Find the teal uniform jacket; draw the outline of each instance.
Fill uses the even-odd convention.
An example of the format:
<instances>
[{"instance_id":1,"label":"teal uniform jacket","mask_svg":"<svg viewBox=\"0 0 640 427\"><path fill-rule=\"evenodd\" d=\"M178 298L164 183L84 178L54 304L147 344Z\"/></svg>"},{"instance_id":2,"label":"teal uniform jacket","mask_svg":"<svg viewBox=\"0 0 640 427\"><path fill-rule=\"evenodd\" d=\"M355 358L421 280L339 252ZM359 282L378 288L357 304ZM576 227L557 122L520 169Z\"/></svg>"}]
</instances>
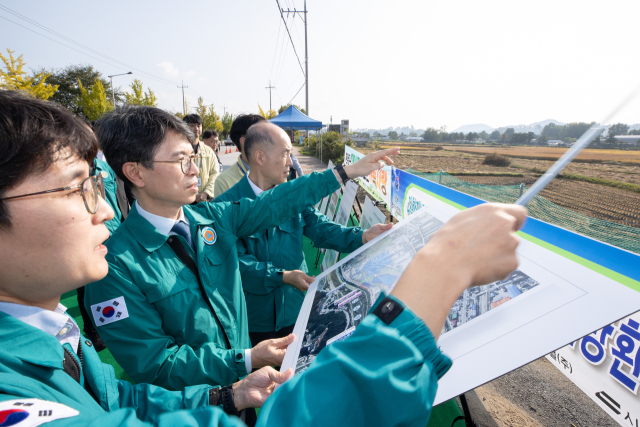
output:
<instances>
[{"instance_id":1,"label":"teal uniform jacket","mask_svg":"<svg viewBox=\"0 0 640 427\"><path fill-rule=\"evenodd\" d=\"M349 338L323 349L308 370L285 383L268 398L260 413L257 426L264 427L305 426L309 425L386 427L391 425L422 426L427 424L437 389L437 381L451 367L451 361L439 351L429 329L409 309L405 310L387 325L374 315L368 315ZM112 367L101 363L94 349L81 337L84 386L75 381L62 370L63 348L55 338L8 315L0 312L0 402L33 398L60 403L79 411L79 415L55 421L52 425L108 427L119 426L243 426L238 418L226 416L219 407L208 407L207 386L190 387L181 392L172 392L150 385L133 385L115 379Z\"/></svg>"},{"instance_id":2,"label":"teal uniform jacket","mask_svg":"<svg viewBox=\"0 0 640 427\"><path fill-rule=\"evenodd\" d=\"M215 317L201 295L196 278L175 254L167 242L168 236L160 233L133 208L126 219L106 243L108 250L109 273L104 279L86 287L85 306L89 312L119 297L123 297L128 314L111 322L101 323L102 316L91 316L98 332L117 361L136 382L153 384L172 390L178 390L193 384L227 385L246 375L244 350L251 347L248 332L247 312L238 265L236 241L265 229L279 225L340 187L332 171L310 174L270 190L254 200L244 199L231 203L203 203L182 207L190 225L192 239L197 246L195 254L182 237L176 237L182 242L196 262L208 298L215 311ZM205 242L203 233L208 233L209 243Z\"/></svg>"},{"instance_id":3,"label":"teal uniform jacket","mask_svg":"<svg viewBox=\"0 0 640 427\"><path fill-rule=\"evenodd\" d=\"M116 195L117 189L116 177L114 172L110 166L105 162L97 158L94 160L95 174L99 174L102 175L105 191L104 198L113 210L114 212L114 218L105 223L110 233L112 235L122 222L122 215L118 203Z\"/></svg>"},{"instance_id":4,"label":"teal uniform jacket","mask_svg":"<svg viewBox=\"0 0 640 427\"><path fill-rule=\"evenodd\" d=\"M295 323L304 299L305 294L292 286L283 284L283 270L301 270L308 273L302 248L303 235L311 239L316 247L336 250L340 252L351 252L362 246L362 231L359 227L347 228L333 222L310 205L301 213L274 228L261 231L239 240L237 246L240 269L247 307L250 332L267 332L276 331ZM245 175L236 185L215 199L216 202L236 201L245 198L253 200L256 196Z\"/></svg>"}]
</instances>

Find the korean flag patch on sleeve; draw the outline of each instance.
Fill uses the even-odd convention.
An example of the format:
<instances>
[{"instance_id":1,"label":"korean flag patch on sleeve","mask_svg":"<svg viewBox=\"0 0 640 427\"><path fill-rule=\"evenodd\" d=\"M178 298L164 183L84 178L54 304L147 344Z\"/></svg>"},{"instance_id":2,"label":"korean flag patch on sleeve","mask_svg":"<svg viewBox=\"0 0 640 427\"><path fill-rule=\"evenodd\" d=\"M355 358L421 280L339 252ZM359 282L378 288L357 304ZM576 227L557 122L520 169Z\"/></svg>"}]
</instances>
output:
<instances>
[{"instance_id":1,"label":"korean flag patch on sleeve","mask_svg":"<svg viewBox=\"0 0 640 427\"><path fill-rule=\"evenodd\" d=\"M0 402L0 426L35 427L56 420L74 417L80 414L74 409L59 403L40 400L38 399L28 398L26 399L21 399L4 401Z\"/></svg>"},{"instance_id":2,"label":"korean flag patch on sleeve","mask_svg":"<svg viewBox=\"0 0 640 427\"><path fill-rule=\"evenodd\" d=\"M96 326L100 326L115 322L129 317L125 301L123 296L100 303L92 305L91 309Z\"/></svg>"}]
</instances>

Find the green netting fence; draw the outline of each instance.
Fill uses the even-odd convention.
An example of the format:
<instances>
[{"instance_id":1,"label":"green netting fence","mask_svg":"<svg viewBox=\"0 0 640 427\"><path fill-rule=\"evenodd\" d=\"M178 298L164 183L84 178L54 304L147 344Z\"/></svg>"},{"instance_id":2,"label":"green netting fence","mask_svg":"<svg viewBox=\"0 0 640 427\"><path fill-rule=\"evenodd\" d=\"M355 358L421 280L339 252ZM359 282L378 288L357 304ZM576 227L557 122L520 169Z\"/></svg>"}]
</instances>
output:
<instances>
[{"instance_id":1,"label":"green netting fence","mask_svg":"<svg viewBox=\"0 0 640 427\"><path fill-rule=\"evenodd\" d=\"M640 228L631 227L613 222L595 218L576 212L558 205L538 195L527 204L527 208L531 217L553 224L572 231L632 252L640 254ZM469 183L444 172L438 173L422 173L409 168L407 172L453 189L489 202L514 203L523 191L527 190L528 186L512 185L485 185Z\"/></svg>"}]
</instances>

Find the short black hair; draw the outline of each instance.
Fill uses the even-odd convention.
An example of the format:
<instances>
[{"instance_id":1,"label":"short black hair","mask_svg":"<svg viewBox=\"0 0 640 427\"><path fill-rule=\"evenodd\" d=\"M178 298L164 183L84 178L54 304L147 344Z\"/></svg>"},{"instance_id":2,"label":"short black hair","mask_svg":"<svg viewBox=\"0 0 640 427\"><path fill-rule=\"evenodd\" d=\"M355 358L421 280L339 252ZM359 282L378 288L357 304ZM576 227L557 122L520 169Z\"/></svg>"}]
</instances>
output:
<instances>
[{"instance_id":1,"label":"short black hair","mask_svg":"<svg viewBox=\"0 0 640 427\"><path fill-rule=\"evenodd\" d=\"M44 172L57 161L75 158L86 160L91 166L98 150L98 144L94 134L77 118L65 109L53 103L36 99L24 92L0 90L0 172L0 199L6 191L18 185L30 175ZM0 228L11 228L11 218L5 201L0 200ZM68 157L60 159L60 154L68 150Z\"/></svg>"},{"instance_id":2,"label":"short black hair","mask_svg":"<svg viewBox=\"0 0 640 427\"><path fill-rule=\"evenodd\" d=\"M206 139L208 139L212 137L219 137L219 135L217 131L207 129L209 130L204 131L202 135L203 140Z\"/></svg>"},{"instance_id":3,"label":"short black hair","mask_svg":"<svg viewBox=\"0 0 640 427\"><path fill-rule=\"evenodd\" d=\"M271 134L269 131L272 126L279 129L276 125L266 121L264 122L259 122L255 125L251 126L246 133L244 145L245 149L245 154L250 163L251 161L251 157L253 153L259 145L267 145L269 146L264 148L272 149L274 146L274 142Z\"/></svg>"},{"instance_id":4,"label":"short black hair","mask_svg":"<svg viewBox=\"0 0 640 427\"><path fill-rule=\"evenodd\" d=\"M170 113L155 107L126 105L107 114L97 121L94 130L103 152L110 166L119 178L130 186L134 186L122 172L122 166L129 162L138 162L147 168L152 169L154 163L150 163L164 139L169 132L174 132L182 136L193 145L195 140L194 134L190 131L186 123Z\"/></svg>"},{"instance_id":5,"label":"short black hair","mask_svg":"<svg viewBox=\"0 0 640 427\"><path fill-rule=\"evenodd\" d=\"M184 122L188 124L193 124L193 123L202 125L203 123L203 119L197 114L187 114L183 119Z\"/></svg>"},{"instance_id":6,"label":"short black hair","mask_svg":"<svg viewBox=\"0 0 640 427\"><path fill-rule=\"evenodd\" d=\"M243 148L240 145L240 138L246 135L249 128L256 123L267 120L265 118L259 115L253 114L241 114L233 121L230 132L230 137L233 142L241 153Z\"/></svg>"}]
</instances>

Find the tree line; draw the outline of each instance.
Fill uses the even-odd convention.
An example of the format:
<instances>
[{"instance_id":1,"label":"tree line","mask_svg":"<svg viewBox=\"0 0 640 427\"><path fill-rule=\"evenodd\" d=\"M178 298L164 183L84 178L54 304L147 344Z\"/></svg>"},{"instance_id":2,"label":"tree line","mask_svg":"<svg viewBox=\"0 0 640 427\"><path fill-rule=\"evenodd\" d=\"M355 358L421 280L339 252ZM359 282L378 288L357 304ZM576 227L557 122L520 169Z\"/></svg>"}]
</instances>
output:
<instances>
[{"instance_id":1,"label":"tree line","mask_svg":"<svg viewBox=\"0 0 640 427\"><path fill-rule=\"evenodd\" d=\"M554 123L550 123L545 126L540 135L533 132L515 132L515 128L508 128L502 133L495 129L490 135L484 131L478 133L474 132L465 133L461 132L454 132L448 133L445 126L439 129L431 127L427 128L422 137L425 142L452 142L468 141L472 142L478 140L527 145L532 143L545 144L550 140L560 140L566 143L571 143L575 141L595 123L593 122L589 123L583 122L576 122L563 125L557 125ZM623 123L618 123L608 127L608 135L606 139L597 138L595 142L605 142L610 144L614 144L619 142L613 137L623 135L640 135L640 130L630 130L630 126Z\"/></svg>"},{"instance_id":2,"label":"tree line","mask_svg":"<svg viewBox=\"0 0 640 427\"><path fill-rule=\"evenodd\" d=\"M0 89L25 91L37 98L54 102L64 107L77 116L94 121L117 106L128 104L134 105L157 106L157 97L149 87L145 92L142 81L134 79L127 91L111 86L111 82L91 65L73 65L60 69L46 69L32 70L30 74L25 70L26 64L22 55L15 57L13 51L7 49L8 57L0 53L0 59L4 64L4 69L0 69ZM224 137L228 136L234 117L232 113L226 113L220 117L213 105L206 105L201 96L192 110L204 119L203 129L215 130ZM192 109L185 102L185 112ZM181 112L173 112L179 117L185 117Z\"/></svg>"}]
</instances>

